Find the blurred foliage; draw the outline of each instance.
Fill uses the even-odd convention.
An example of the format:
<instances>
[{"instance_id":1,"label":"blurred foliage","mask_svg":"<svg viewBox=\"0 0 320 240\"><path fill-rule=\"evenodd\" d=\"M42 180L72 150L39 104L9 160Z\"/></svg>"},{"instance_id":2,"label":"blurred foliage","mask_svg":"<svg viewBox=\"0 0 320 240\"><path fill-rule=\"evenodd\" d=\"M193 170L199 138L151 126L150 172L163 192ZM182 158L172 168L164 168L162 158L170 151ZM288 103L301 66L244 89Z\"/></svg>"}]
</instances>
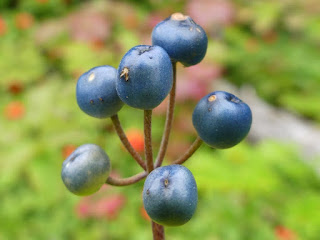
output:
<instances>
[{"instance_id":1,"label":"blurred foliage","mask_svg":"<svg viewBox=\"0 0 320 240\"><path fill-rule=\"evenodd\" d=\"M254 86L259 95L271 103L295 112L320 123L320 57L319 46L320 34L319 7L314 0L258 1L183 0L167 1L91 1L69 0L1 0L0 5L0 125L0 194L1 198L0 217L0 239L151 239L150 225L142 211L141 191L143 183L123 188L107 188L89 198L79 198L67 192L60 178L61 165L69 150L82 144L92 142L105 148L112 161L114 173L125 177L137 173L140 169L122 148L109 120L100 120L91 118L80 111L75 100L75 83L80 74L95 66L106 64L116 67L124 53L134 45L150 43L150 34L155 24L176 11L186 12L206 28L209 38L209 48L206 58L199 66L186 69L179 68L178 76L183 84L178 85L176 120L168 151L167 163L180 155L192 142L194 135L191 119L192 110L203 91L209 92L218 78L225 78L239 85L250 84ZM295 146L289 146L269 141L253 146L243 143L229 150L215 151L204 145L186 164L194 174L199 187L199 205L195 216L187 225L177 228L167 228L167 239L209 239L248 240L252 239L267 240L319 240L320 214L318 210L320 199L320 182L314 171L314 167L304 163ZM125 106L118 114L125 130L142 131L143 112ZM153 139L156 152L161 140L165 110L160 106L155 112L153 126ZM105 207L99 208L95 201L103 203Z\"/></svg>"}]
</instances>

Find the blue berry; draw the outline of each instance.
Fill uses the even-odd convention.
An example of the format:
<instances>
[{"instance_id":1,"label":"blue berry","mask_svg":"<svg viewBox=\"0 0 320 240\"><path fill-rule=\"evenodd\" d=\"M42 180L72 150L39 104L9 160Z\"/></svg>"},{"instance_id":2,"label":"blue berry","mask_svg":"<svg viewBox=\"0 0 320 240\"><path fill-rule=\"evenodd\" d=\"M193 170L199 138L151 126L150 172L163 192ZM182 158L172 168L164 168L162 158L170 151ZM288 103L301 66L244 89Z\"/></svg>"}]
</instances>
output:
<instances>
[{"instance_id":1,"label":"blue berry","mask_svg":"<svg viewBox=\"0 0 320 240\"><path fill-rule=\"evenodd\" d=\"M152 220L162 225L171 226L177 226L182 225L189 221L194 214L197 206L198 197L197 192L197 186L194 178L191 172L186 167L179 165L171 165L157 168L149 174L145 182L143 190L143 202L146 211Z\"/></svg>"},{"instance_id":2,"label":"blue berry","mask_svg":"<svg viewBox=\"0 0 320 240\"><path fill-rule=\"evenodd\" d=\"M89 195L94 193L99 190L106 181L109 175L110 170L111 166L109 158L105 152L102 148L94 144L86 144L79 147L63 162L61 176L64 183L68 190L73 193L80 196L85 195Z\"/></svg>"},{"instance_id":3,"label":"blue berry","mask_svg":"<svg viewBox=\"0 0 320 240\"><path fill-rule=\"evenodd\" d=\"M158 106L165 98L171 90L173 81L173 74L172 65L169 56L161 47L157 46L140 45L132 48L125 54L120 63L118 70L118 78L116 88L119 96L123 102L132 107L146 110L150 110Z\"/></svg>"},{"instance_id":4,"label":"blue berry","mask_svg":"<svg viewBox=\"0 0 320 240\"><path fill-rule=\"evenodd\" d=\"M165 49L171 58L175 62L181 62L185 66L189 66L194 65L200 62L204 57L206 53L208 42L207 36L205 32L202 27L196 24L191 18L180 13L175 13L168 18L161 22L153 29L152 36L152 41L153 45L158 45Z\"/></svg>"},{"instance_id":5,"label":"blue berry","mask_svg":"<svg viewBox=\"0 0 320 240\"><path fill-rule=\"evenodd\" d=\"M192 120L195 128L198 134L203 141L212 147L222 149L231 147L237 144L246 137L250 129L252 121L252 114L248 105L232 94L224 91L217 91L209 94L202 98L194 109Z\"/></svg>"},{"instance_id":6,"label":"blue berry","mask_svg":"<svg viewBox=\"0 0 320 240\"><path fill-rule=\"evenodd\" d=\"M110 66L105 65L93 68L79 77L76 89L76 94L77 102L79 106L84 112L93 117L100 118L105 118L110 117L116 114L123 107L123 103L118 96L116 90L116 85L117 73L116 69Z\"/></svg>"}]
</instances>

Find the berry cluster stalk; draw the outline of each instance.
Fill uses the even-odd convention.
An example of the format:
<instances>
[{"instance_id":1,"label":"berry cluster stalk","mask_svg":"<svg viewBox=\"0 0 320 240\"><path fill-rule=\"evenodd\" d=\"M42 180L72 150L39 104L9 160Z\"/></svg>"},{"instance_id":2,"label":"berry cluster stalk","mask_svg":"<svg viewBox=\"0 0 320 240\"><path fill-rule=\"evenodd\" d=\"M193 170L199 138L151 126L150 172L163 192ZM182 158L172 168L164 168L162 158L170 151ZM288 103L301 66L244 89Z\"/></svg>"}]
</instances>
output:
<instances>
[{"instance_id":1,"label":"berry cluster stalk","mask_svg":"<svg viewBox=\"0 0 320 240\"><path fill-rule=\"evenodd\" d=\"M159 167L161 166L167 149L168 143L169 138L172 126L174 110L175 106L176 85L176 62L172 62L173 74L173 83L172 88L170 92L168 104L164 133L162 139L159 151L155 164L155 168Z\"/></svg>"},{"instance_id":2,"label":"berry cluster stalk","mask_svg":"<svg viewBox=\"0 0 320 240\"><path fill-rule=\"evenodd\" d=\"M106 182L107 184L115 186L125 186L133 184L143 179L153 170L161 166L165 156L167 149L172 126L175 105L176 85L176 62L172 62L173 76L173 84L169 96L165 125L161 143L157 157L155 161L153 161L152 140L151 128L152 126L152 110L144 110L144 130L145 152L145 162L132 146L128 140L123 129L121 125L117 114L111 117L112 122L114 126L115 130L124 146L134 159L145 171L142 172L127 178L118 178L109 176ZM173 164L182 164L191 157L194 152L202 145L202 141L198 136L190 147L182 156L174 161ZM152 221L153 240L164 240L165 238L164 227Z\"/></svg>"}]
</instances>

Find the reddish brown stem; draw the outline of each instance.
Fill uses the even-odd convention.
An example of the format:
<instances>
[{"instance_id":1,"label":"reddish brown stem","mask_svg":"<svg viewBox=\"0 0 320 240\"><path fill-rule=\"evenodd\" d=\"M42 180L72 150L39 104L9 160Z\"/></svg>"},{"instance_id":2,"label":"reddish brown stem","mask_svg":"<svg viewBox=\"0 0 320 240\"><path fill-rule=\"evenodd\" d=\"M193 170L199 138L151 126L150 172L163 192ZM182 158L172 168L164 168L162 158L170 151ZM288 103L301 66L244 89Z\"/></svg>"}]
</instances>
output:
<instances>
[{"instance_id":1,"label":"reddish brown stem","mask_svg":"<svg viewBox=\"0 0 320 240\"><path fill-rule=\"evenodd\" d=\"M165 126L159 151L155 164L155 168L156 168L161 166L165 156L167 150L169 138L172 126L174 110L175 105L176 85L176 62L172 62L173 74L173 83L172 88L170 92L168 103Z\"/></svg>"},{"instance_id":2,"label":"reddish brown stem","mask_svg":"<svg viewBox=\"0 0 320 240\"><path fill-rule=\"evenodd\" d=\"M144 128L145 146L145 155L147 170L149 174L154 168L153 163L152 140L151 131L152 112L152 110L144 110Z\"/></svg>"},{"instance_id":3,"label":"reddish brown stem","mask_svg":"<svg viewBox=\"0 0 320 240\"><path fill-rule=\"evenodd\" d=\"M107 180L106 181L107 184L115 186L125 186L133 184L140 181L141 180L147 176L149 174L146 172L142 172L127 178L117 178L109 176Z\"/></svg>"},{"instance_id":4,"label":"reddish brown stem","mask_svg":"<svg viewBox=\"0 0 320 240\"><path fill-rule=\"evenodd\" d=\"M153 239L156 240L165 240L164 226L163 228L163 226L158 224L154 222L152 222L152 223Z\"/></svg>"},{"instance_id":5,"label":"reddish brown stem","mask_svg":"<svg viewBox=\"0 0 320 240\"><path fill-rule=\"evenodd\" d=\"M172 163L175 164L182 164L190 158L193 154L201 145L203 141L201 140L199 136L196 139L186 152L179 158Z\"/></svg>"},{"instance_id":6,"label":"reddish brown stem","mask_svg":"<svg viewBox=\"0 0 320 240\"><path fill-rule=\"evenodd\" d=\"M117 114L113 116L112 115L111 119L113 123L115 129L122 143L127 150L140 166L145 170L146 170L146 165L142 158L141 157L132 146L127 138L123 129L121 125Z\"/></svg>"}]
</instances>

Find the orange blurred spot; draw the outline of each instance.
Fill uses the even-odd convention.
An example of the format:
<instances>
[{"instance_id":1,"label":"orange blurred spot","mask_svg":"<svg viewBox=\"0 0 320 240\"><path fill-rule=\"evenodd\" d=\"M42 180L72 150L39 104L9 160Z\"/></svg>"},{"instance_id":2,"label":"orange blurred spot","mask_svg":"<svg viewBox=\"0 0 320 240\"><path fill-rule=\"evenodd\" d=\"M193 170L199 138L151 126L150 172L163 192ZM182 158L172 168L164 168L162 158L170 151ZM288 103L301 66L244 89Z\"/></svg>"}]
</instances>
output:
<instances>
[{"instance_id":1,"label":"orange blurred spot","mask_svg":"<svg viewBox=\"0 0 320 240\"><path fill-rule=\"evenodd\" d=\"M139 24L139 20L136 14L134 13L130 13L126 15L125 14L124 20L124 24L125 28L130 29L135 29L137 28Z\"/></svg>"},{"instance_id":2,"label":"orange blurred spot","mask_svg":"<svg viewBox=\"0 0 320 240\"><path fill-rule=\"evenodd\" d=\"M99 51L104 48L105 44L104 45L104 41L97 39L98 40L94 40L90 42L90 45L93 50L98 51Z\"/></svg>"},{"instance_id":3,"label":"orange blurred spot","mask_svg":"<svg viewBox=\"0 0 320 240\"><path fill-rule=\"evenodd\" d=\"M25 30L29 28L33 25L34 21L34 17L31 14L27 13L20 13L16 15L15 20L15 24L18 29Z\"/></svg>"},{"instance_id":4,"label":"orange blurred spot","mask_svg":"<svg viewBox=\"0 0 320 240\"><path fill-rule=\"evenodd\" d=\"M142 131L138 129L129 129L126 134L129 141L133 148L138 152L143 152L144 150L144 135Z\"/></svg>"},{"instance_id":5,"label":"orange blurred spot","mask_svg":"<svg viewBox=\"0 0 320 240\"><path fill-rule=\"evenodd\" d=\"M5 117L10 120L17 120L22 118L25 114L25 107L23 103L21 102L15 101L10 103L5 107L4 112Z\"/></svg>"},{"instance_id":6,"label":"orange blurred spot","mask_svg":"<svg viewBox=\"0 0 320 240\"><path fill-rule=\"evenodd\" d=\"M150 221L151 221L151 219L147 213L143 205L142 207L141 205L140 210L140 214L145 220Z\"/></svg>"},{"instance_id":7,"label":"orange blurred spot","mask_svg":"<svg viewBox=\"0 0 320 240\"><path fill-rule=\"evenodd\" d=\"M0 36L5 34L7 31L7 26L5 21L0 15Z\"/></svg>"},{"instance_id":8,"label":"orange blurred spot","mask_svg":"<svg viewBox=\"0 0 320 240\"><path fill-rule=\"evenodd\" d=\"M275 234L277 238L277 239L282 240L295 240L296 238L295 234L290 230L285 227L281 226L277 226L275 229Z\"/></svg>"},{"instance_id":9,"label":"orange blurred spot","mask_svg":"<svg viewBox=\"0 0 320 240\"><path fill-rule=\"evenodd\" d=\"M65 160L77 147L77 146L70 144L66 144L68 145L63 146L62 151L62 156Z\"/></svg>"}]
</instances>

